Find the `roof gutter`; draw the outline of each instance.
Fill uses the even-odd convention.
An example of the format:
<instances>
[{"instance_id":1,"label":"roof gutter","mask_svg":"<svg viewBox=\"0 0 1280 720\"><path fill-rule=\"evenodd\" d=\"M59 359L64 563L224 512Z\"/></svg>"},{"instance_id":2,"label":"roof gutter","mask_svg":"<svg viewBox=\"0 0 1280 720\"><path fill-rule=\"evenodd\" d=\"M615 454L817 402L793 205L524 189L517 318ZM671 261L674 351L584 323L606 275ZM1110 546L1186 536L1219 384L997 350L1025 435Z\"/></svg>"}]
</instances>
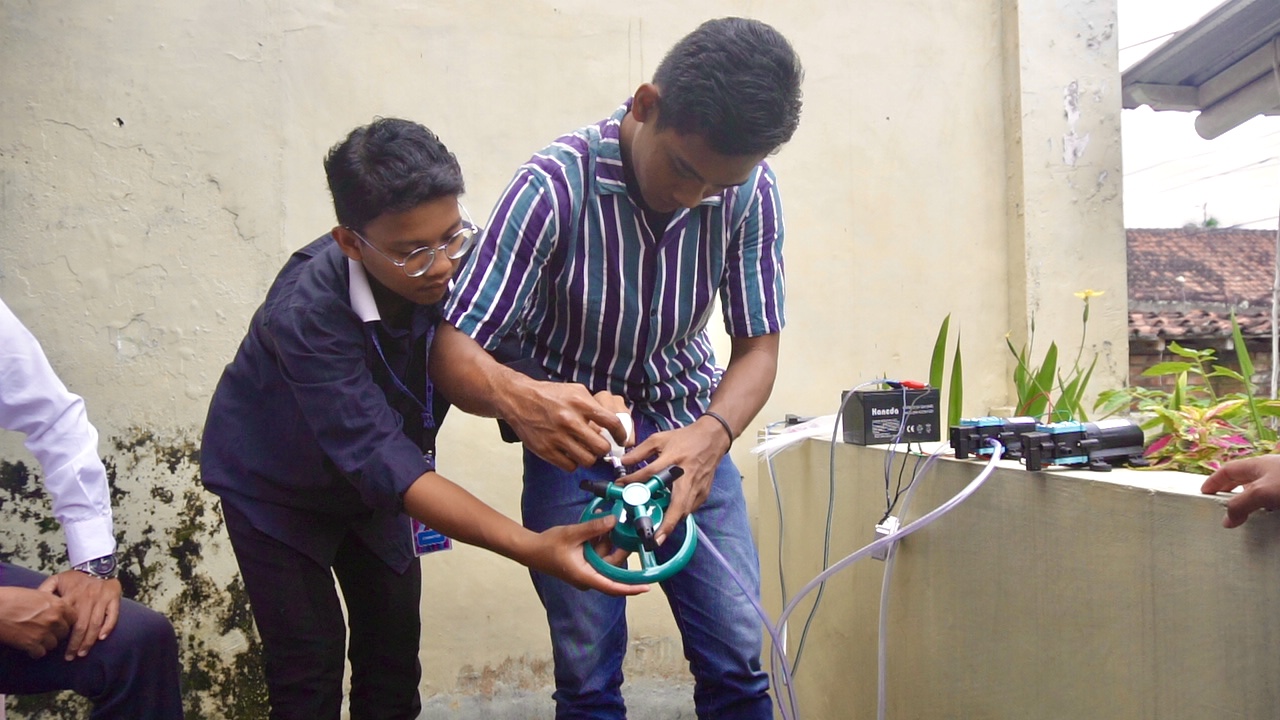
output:
<instances>
[{"instance_id":1,"label":"roof gutter","mask_svg":"<svg viewBox=\"0 0 1280 720\"><path fill-rule=\"evenodd\" d=\"M1197 133L1205 139L1213 139L1259 114L1280 114L1280 31L1280 10L1274 0L1229 0L1124 72L1122 82L1122 106L1130 109L1145 105L1163 111L1201 111L1195 122Z\"/></svg>"}]
</instances>

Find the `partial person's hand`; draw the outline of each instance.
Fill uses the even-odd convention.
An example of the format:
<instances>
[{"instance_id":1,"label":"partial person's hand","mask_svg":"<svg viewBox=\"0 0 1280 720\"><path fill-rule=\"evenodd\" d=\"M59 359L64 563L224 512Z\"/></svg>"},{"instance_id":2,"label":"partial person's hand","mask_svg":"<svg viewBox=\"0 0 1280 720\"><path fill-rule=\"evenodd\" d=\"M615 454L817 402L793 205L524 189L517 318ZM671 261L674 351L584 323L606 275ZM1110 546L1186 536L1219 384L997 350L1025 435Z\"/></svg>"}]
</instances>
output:
<instances>
[{"instance_id":1,"label":"partial person's hand","mask_svg":"<svg viewBox=\"0 0 1280 720\"><path fill-rule=\"evenodd\" d=\"M671 500L656 534L656 540L661 545L687 515L697 510L706 500L709 495L716 468L730 447L728 437L718 423L709 418L682 428L653 434L623 456L622 462L629 466L646 460L650 465L620 479L622 483L645 481L661 470L674 465L683 469L683 475L674 482Z\"/></svg>"},{"instance_id":2,"label":"partial person's hand","mask_svg":"<svg viewBox=\"0 0 1280 720\"><path fill-rule=\"evenodd\" d=\"M595 400L608 411L618 415L630 415L630 410L624 398L607 391L601 391L594 394ZM621 433L609 431L617 443L623 448L634 446L634 433L628 433L622 440L617 437ZM626 432L628 428L622 424L622 432Z\"/></svg>"},{"instance_id":3,"label":"partial person's hand","mask_svg":"<svg viewBox=\"0 0 1280 720\"><path fill-rule=\"evenodd\" d=\"M579 524L554 527L538 534L539 546L526 564L530 567L563 580L581 590L592 589L612 595L625 596L641 594L649 590L648 584L634 585L618 582L602 576L589 564L584 555L584 544L598 541L614 527L616 520L613 515L606 515ZM628 554L625 550L616 549L602 558L607 562L617 565L624 561ZM598 550L604 544L596 544Z\"/></svg>"},{"instance_id":4,"label":"partial person's hand","mask_svg":"<svg viewBox=\"0 0 1280 720\"><path fill-rule=\"evenodd\" d=\"M69 660L86 656L96 642L106 639L115 628L118 618L122 589L118 579L104 580L76 570L70 570L49 577L40 586L39 590L55 593L66 601L76 612L77 617L68 640L65 659Z\"/></svg>"},{"instance_id":5,"label":"partial person's hand","mask_svg":"<svg viewBox=\"0 0 1280 720\"><path fill-rule=\"evenodd\" d=\"M610 450L610 445L599 432L603 428L621 443L625 440L624 429L612 403L607 408L581 384L534 381L521 384L520 393L511 404L512 410L504 417L528 449L548 462L566 471L593 465Z\"/></svg>"},{"instance_id":6,"label":"partial person's hand","mask_svg":"<svg viewBox=\"0 0 1280 720\"><path fill-rule=\"evenodd\" d=\"M39 659L57 647L60 640L66 637L77 619L75 609L61 598L49 592L22 587L0 587L0 644L21 650L34 659Z\"/></svg>"},{"instance_id":7,"label":"partial person's hand","mask_svg":"<svg viewBox=\"0 0 1280 720\"><path fill-rule=\"evenodd\" d=\"M1280 507L1280 455L1268 455L1231 461L1208 477L1201 487L1202 493L1211 494L1230 491L1241 486L1242 491L1226 503L1227 513L1222 525L1227 528L1234 528L1244 523L1250 514L1259 509L1274 510Z\"/></svg>"}]
</instances>

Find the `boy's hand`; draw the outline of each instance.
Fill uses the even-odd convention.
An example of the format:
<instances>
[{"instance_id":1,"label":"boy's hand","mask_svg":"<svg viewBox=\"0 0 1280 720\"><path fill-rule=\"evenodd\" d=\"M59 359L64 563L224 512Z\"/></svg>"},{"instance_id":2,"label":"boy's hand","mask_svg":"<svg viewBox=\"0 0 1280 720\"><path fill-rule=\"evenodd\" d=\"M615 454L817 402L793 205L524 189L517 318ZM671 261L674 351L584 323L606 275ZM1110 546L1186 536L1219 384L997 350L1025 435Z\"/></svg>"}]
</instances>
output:
<instances>
[{"instance_id":1,"label":"boy's hand","mask_svg":"<svg viewBox=\"0 0 1280 720\"><path fill-rule=\"evenodd\" d=\"M1273 510L1280 507L1280 455L1268 455L1231 461L1215 472L1202 484L1201 492L1207 494L1230 491L1241 486L1242 491L1226 503L1227 514L1223 521L1223 527L1234 528L1244 523L1250 514L1259 509Z\"/></svg>"},{"instance_id":2,"label":"boy's hand","mask_svg":"<svg viewBox=\"0 0 1280 720\"><path fill-rule=\"evenodd\" d=\"M611 580L598 573L588 562L584 555L584 544L597 541L614 527L615 519L612 515L607 515L579 524L554 527L538 534L539 546L526 563L529 567L559 578L582 590L592 589L612 595L625 596L641 594L649 590L648 584L632 585ZM625 551L616 549L607 555L602 555L604 561L619 565L629 554ZM602 541L596 548L606 547Z\"/></svg>"}]
</instances>

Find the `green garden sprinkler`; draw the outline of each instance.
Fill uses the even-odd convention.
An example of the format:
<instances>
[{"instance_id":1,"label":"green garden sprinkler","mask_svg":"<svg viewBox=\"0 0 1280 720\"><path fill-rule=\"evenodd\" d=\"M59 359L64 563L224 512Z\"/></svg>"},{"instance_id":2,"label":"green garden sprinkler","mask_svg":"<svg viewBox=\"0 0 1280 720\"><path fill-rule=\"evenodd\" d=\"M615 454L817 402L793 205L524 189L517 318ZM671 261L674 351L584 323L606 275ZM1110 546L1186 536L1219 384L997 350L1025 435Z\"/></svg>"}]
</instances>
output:
<instances>
[{"instance_id":1,"label":"green garden sprinkler","mask_svg":"<svg viewBox=\"0 0 1280 720\"><path fill-rule=\"evenodd\" d=\"M583 480L581 487L597 496L582 513L582 521L588 521L607 512L618 518L610 536L614 546L638 554L642 568L637 570L616 566L604 561L589 542L584 548L585 557L592 566L603 575L615 581L631 584L640 584L667 580L684 568L692 557L697 544L696 524L691 513L685 519L685 535L683 543L672 558L660 563L656 556L658 546L654 537L664 518L664 513L671 499L670 485L684 473L679 466L671 466L645 481L622 485L606 480Z\"/></svg>"}]
</instances>

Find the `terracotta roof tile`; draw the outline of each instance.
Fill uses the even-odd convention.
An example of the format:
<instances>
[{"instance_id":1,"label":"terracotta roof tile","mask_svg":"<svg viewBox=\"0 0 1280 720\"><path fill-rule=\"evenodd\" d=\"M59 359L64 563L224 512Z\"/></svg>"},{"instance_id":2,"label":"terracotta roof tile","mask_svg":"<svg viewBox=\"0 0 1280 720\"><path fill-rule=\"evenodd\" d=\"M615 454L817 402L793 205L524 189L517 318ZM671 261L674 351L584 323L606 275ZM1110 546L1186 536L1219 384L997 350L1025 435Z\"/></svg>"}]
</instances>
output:
<instances>
[{"instance_id":1,"label":"terracotta roof tile","mask_svg":"<svg viewBox=\"0 0 1280 720\"><path fill-rule=\"evenodd\" d=\"M1163 340L1224 338L1230 335L1230 318L1233 308L1245 337L1268 337L1271 331L1270 314L1276 232L1270 230L1220 229L1187 228L1183 229L1127 229L1128 267L1129 333L1130 339Z\"/></svg>"},{"instance_id":2,"label":"terracotta roof tile","mask_svg":"<svg viewBox=\"0 0 1280 720\"><path fill-rule=\"evenodd\" d=\"M1185 303L1192 306L1207 304L1231 305L1244 309L1251 307L1269 307L1274 273L1274 251L1276 232L1271 230L1217 229L1127 229L1129 303Z\"/></svg>"},{"instance_id":3,"label":"terracotta roof tile","mask_svg":"<svg viewBox=\"0 0 1280 720\"><path fill-rule=\"evenodd\" d=\"M1136 311L1129 312L1129 335L1131 339L1154 340L1204 339L1229 337L1231 333L1230 312L1218 312L1198 310L1184 311L1178 310ZM1270 309L1237 313L1237 320L1240 325L1242 334L1245 338L1270 337Z\"/></svg>"}]
</instances>

